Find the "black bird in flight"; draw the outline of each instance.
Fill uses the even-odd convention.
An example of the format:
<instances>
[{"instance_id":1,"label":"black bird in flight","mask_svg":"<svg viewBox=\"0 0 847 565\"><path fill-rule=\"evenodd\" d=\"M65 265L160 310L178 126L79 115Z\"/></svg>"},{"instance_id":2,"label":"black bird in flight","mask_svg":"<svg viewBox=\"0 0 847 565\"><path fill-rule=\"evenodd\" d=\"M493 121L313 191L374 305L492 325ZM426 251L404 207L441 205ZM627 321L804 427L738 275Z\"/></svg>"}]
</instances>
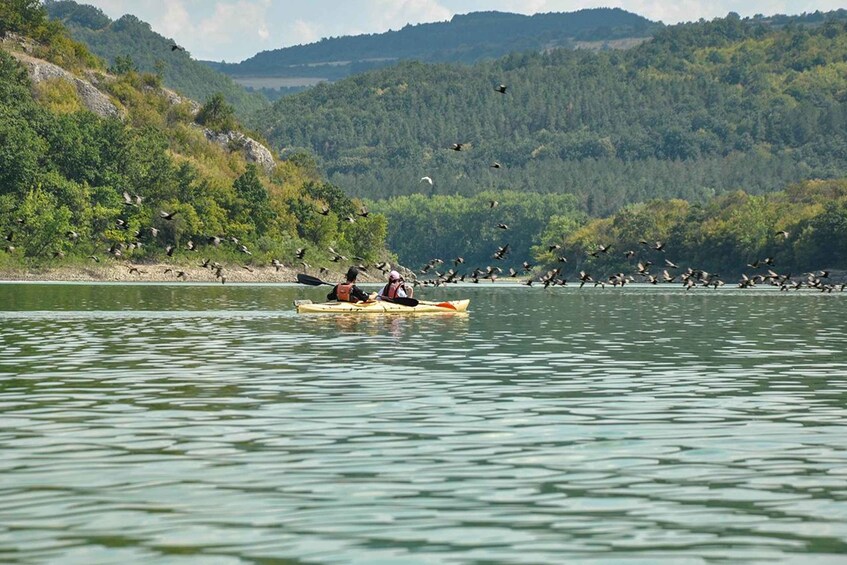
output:
<instances>
[{"instance_id":1,"label":"black bird in flight","mask_svg":"<svg viewBox=\"0 0 847 565\"><path fill-rule=\"evenodd\" d=\"M502 94L505 94L507 89L507 86L503 84L499 84L499 85L495 87L495 91L496 91Z\"/></svg>"},{"instance_id":2,"label":"black bird in flight","mask_svg":"<svg viewBox=\"0 0 847 565\"><path fill-rule=\"evenodd\" d=\"M160 216L164 219L169 221L173 219L176 214L178 214L178 211L176 211L169 213L163 210L160 211Z\"/></svg>"},{"instance_id":3,"label":"black bird in flight","mask_svg":"<svg viewBox=\"0 0 847 565\"><path fill-rule=\"evenodd\" d=\"M462 151L463 149L464 144L462 143L454 143L453 145L452 143L451 149L455 151Z\"/></svg>"},{"instance_id":4,"label":"black bird in flight","mask_svg":"<svg viewBox=\"0 0 847 565\"><path fill-rule=\"evenodd\" d=\"M184 53L185 49L184 48L176 44L172 44L171 49L172 52L177 51L183 51Z\"/></svg>"},{"instance_id":5,"label":"black bird in flight","mask_svg":"<svg viewBox=\"0 0 847 565\"><path fill-rule=\"evenodd\" d=\"M502 260L509 252L509 245L508 243L503 246L498 247L493 257L498 260Z\"/></svg>"}]
</instances>

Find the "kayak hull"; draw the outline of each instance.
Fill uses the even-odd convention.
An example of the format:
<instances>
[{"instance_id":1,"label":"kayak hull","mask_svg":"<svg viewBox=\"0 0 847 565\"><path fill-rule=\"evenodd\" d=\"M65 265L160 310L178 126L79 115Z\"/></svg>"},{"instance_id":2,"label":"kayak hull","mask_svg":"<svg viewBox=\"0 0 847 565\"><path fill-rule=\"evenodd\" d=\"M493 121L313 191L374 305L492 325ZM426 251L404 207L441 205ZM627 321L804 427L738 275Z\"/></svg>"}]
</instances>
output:
<instances>
[{"instance_id":1,"label":"kayak hull","mask_svg":"<svg viewBox=\"0 0 847 565\"><path fill-rule=\"evenodd\" d=\"M469 299L439 302L426 302L422 301L416 306L412 307L380 301L360 303L339 302L313 303L306 301L294 303L298 313L362 314L397 314L401 315L443 313L455 313L466 312L469 305Z\"/></svg>"}]
</instances>

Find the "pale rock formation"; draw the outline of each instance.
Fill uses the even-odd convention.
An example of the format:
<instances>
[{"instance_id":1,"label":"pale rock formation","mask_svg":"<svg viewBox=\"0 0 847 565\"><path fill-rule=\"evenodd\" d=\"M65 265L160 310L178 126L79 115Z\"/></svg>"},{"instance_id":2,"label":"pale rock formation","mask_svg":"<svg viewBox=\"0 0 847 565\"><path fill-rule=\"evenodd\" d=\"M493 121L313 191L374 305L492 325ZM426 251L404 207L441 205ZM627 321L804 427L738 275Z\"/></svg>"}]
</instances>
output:
<instances>
[{"instance_id":1,"label":"pale rock formation","mask_svg":"<svg viewBox=\"0 0 847 565\"><path fill-rule=\"evenodd\" d=\"M241 149L248 162L254 163L262 168L268 173L272 172L277 165L270 150L262 144L247 136L239 132L232 131L226 132L215 132L207 128L202 129L207 139L217 144L226 149L231 150L237 148Z\"/></svg>"},{"instance_id":2,"label":"pale rock formation","mask_svg":"<svg viewBox=\"0 0 847 565\"><path fill-rule=\"evenodd\" d=\"M31 79L34 84L49 80L58 79L66 81L74 85L83 104L90 111L102 117L108 117L123 118L123 114L111 101L108 96L99 90L89 81L82 79L54 64L20 53L13 52L10 54L25 66Z\"/></svg>"}]
</instances>

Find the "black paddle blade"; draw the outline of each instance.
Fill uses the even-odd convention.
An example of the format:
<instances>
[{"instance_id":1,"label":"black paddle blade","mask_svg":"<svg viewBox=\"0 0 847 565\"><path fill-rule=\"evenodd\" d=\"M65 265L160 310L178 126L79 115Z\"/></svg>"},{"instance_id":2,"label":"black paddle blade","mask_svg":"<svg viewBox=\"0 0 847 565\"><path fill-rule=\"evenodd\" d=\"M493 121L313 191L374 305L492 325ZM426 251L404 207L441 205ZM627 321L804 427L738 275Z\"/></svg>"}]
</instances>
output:
<instances>
[{"instance_id":1,"label":"black paddle blade","mask_svg":"<svg viewBox=\"0 0 847 565\"><path fill-rule=\"evenodd\" d=\"M335 286L330 283L325 282L315 277L306 274L297 274L297 282L301 284L312 286L319 286L324 285Z\"/></svg>"},{"instance_id":2,"label":"black paddle blade","mask_svg":"<svg viewBox=\"0 0 847 565\"><path fill-rule=\"evenodd\" d=\"M401 305L410 307L414 307L419 304L419 300L412 298L396 297L392 299L391 298L383 297L382 299L387 302L393 303Z\"/></svg>"}]
</instances>

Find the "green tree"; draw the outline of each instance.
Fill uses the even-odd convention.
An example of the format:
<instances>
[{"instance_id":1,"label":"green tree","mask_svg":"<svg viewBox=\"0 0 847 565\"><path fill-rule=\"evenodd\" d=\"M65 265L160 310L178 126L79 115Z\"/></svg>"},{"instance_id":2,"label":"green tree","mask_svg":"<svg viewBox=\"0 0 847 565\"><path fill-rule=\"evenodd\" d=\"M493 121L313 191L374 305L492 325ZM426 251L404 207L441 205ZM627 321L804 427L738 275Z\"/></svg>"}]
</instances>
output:
<instances>
[{"instance_id":1,"label":"green tree","mask_svg":"<svg viewBox=\"0 0 847 565\"><path fill-rule=\"evenodd\" d=\"M65 234L72 228L70 222L72 215L67 207L59 205L54 198L39 188L27 192L18 210L18 217L23 221L23 233L19 247L26 258L44 258L58 252L64 252L70 244Z\"/></svg>"},{"instance_id":2,"label":"green tree","mask_svg":"<svg viewBox=\"0 0 847 565\"><path fill-rule=\"evenodd\" d=\"M47 145L30 126L30 122L22 116L8 111L5 107L0 107L0 193L7 192L23 195L34 186L40 174L41 162L47 150Z\"/></svg>"},{"instance_id":3,"label":"green tree","mask_svg":"<svg viewBox=\"0 0 847 565\"><path fill-rule=\"evenodd\" d=\"M109 72L118 75L124 75L133 72L137 72L137 68L131 56L127 55L128 56L116 55L113 65L109 68Z\"/></svg>"},{"instance_id":4,"label":"green tree","mask_svg":"<svg viewBox=\"0 0 847 565\"><path fill-rule=\"evenodd\" d=\"M33 33L46 24L46 13L40 1L38 0L4 0L0 5L0 38L9 32Z\"/></svg>"},{"instance_id":5,"label":"green tree","mask_svg":"<svg viewBox=\"0 0 847 565\"><path fill-rule=\"evenodd\" d=\"M257 168L254 164L250 164L242 175L235 180L233 188L240 202L235 211L242 213L241 220L247 222L252 222L256 227L257 233L262 234L268 229L272 216L272 212L269 206L269 194L259 178Z\"/></svg>"},{"instance_id":6,"label":"green tree","mask_svg":"<svg viewBox=\"0 0 847 565\"><path fill-rule=\"evenodd\" d=\"M196 117L196 122L209 128L215 131L229 131L237 129L238 125L235 118L235 111L233 107L227 103L224 97L221 93L216 93L206 100L199 111Z\"/></svg>"}]
</instances>

